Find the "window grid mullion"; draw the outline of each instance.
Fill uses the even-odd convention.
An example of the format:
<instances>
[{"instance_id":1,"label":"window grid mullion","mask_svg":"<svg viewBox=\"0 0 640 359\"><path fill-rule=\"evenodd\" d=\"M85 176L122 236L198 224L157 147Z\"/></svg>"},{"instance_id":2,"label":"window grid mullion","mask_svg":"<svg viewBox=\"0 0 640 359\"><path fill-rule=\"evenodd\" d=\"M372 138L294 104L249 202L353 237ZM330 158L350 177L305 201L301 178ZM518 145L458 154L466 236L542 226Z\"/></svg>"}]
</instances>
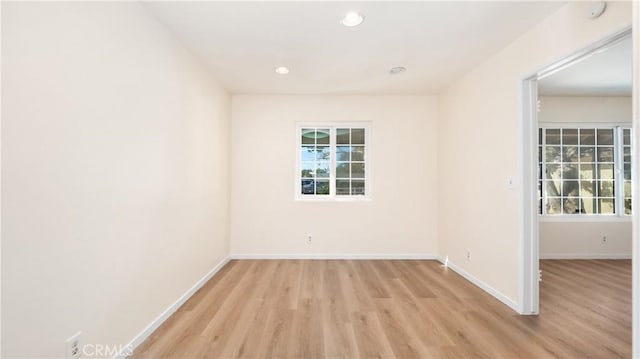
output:
<instances>
[{"instance_id":1,"label":"window grid mullion","mask_svg":"<svg viewBox=\"0 0 640 359\"><path fill-rule=\"evenodd\" d=\"M594 214L601 214L601 203L600 194L601 184L600 167L598 159L598 133L599 129L595 129L594 134L594 156L593 160L594 166L594 176L593 180L595 184L595 188L594 192L595 192L593 196L595 200L594 203L594 208L593 210Z\"/></svg>"},{"instance_id":2,"label":"window grid mullion","mask_svg":"<svg viewBox=\"0 0 640 359\"><path fill-rule=\"evenodd\" d=\"M564 173L565 167L563 155L564 148L563 143L564 132L562 127L559 132L560 140L560 194L559 192L560 200L560 215L565 213L564 193L565 187L564 179L565 179Z\"/></svg>"},{"instance_id":3,"label":"window grid mullion","mask_svg":"<svg viewBox=\"0 0 640 359\"><path fill-rule=\"evenodd\" d=\"M614 210L616 215L620 216L623 212L622 200L620 200L624 183L621 171L621 164L623 160L623 153L622 130L621 126L617 126L614 131L614 169L613 173L614 187Z\"/></svg>"},{"instance_id":4,"label":"window grid mullion","mask_svg":"<svg viewBox=\"0 0 640 359\"><path fill-rule=\"evenodd\" d=\"M335 126L330 127L330 147L331 145L330 152L331 152L330 157L330 196L335 199L336 193L336 155L337 131Z\"/></svg>"},{"instance_id":5,"label":"window grid mullion","mask_svg":"<svg viewBox=\"0 0 640 359\"><path fill-rule=\"evenodd\" d=\"M548 206L551 202L549 200L548 186L556 183L554 178L548 178L548 165L547 154L548 146L559 146L558 162L552 162L559 167L557 175L560 186L558 196L554 201L559 200L559 213L553 213L558 215L566 214L564 199L570 198L565 185L567 181L578 181L577 206L577 213L586 213L583 201L583 179L588 183L593 183L593 194L591 198L593 207L591 211L593 215L603 215L603 209L610 215L619 217L626 215L625 192L625 157L624 152L625 148L624 139L626 127L619 124L610 126L598 125L589 128L573 127L566 127L570 129L577 129L577 160L575 164L577 168L577 178L567 178L566 168L567 164L575 165L565 155L569 153L565 147L574 145L565 142L565 126L541 126L539 144L541 148L540 159L540 172L541 215L549 215ZM558 129L559 140L557 145L551 145L547 144L548 129ZM585 148L593 148L593 161L583 163L581 154ZM594 139L592 145L582 142L583 130L593 130ZM598 136L607 136L607 132L612 136L611 143L598 141ZM591 178L582 178L583 171L589 171L585 165L591 165ZM602 191L604 184L615 193L606 193L610 190ZM606 153L612 151L611 160L608 160ZM608 130L603 135L599 130ZM602 161L599 157L599 154L603 154ZM612 201L615 203L609 204L603 203L603 201L608 203Z\"/></svg>"},{"instance_id":6,"label":"window grid mullion","mask_svg":"<svg viewBox=\"0 0 640 359\"><path fill-rule=\"evenodd\" d=\"M367 199L369 192L370 178L369 171L365 168L369 152L368 147L369 124L347 124L335 123L333 124L298 124L297 129L297 150L296 199L321 199L362 198ZM365 158L354 161L351 157L346 161L339 162L337 148L342 145L351 148L357 135L351 130L355 128L360 136L365 136L364 143L358 143L364 153ZM341 163L348 164L349 168L343 179L349 183L349 190L342 195L338 195L337 186L338 182L337 167ZM364 176L357 178L357 193L352 192L354 170L350 167L354 163L365 170ZM340 129L349 130L345 144L338 144L338 133ZM318 136L319 130L330 135L322 141ZM313 155L313 157L301 150L308 146ZM322 182L322 195L318 194L318 181ZM320 177L318 170L321 164L322 177ZM320 147L326 149L321 153L317 152ZM328 165L329 174L323 173ZM353 151L349 151L347 155L351 156ZM313 135L313 140L309 137Z\"/></svg>"},{"instance_id":7,"label":"window grid mullion","mask_svg":"<svg viewBox=\"0 0 640 359\"><path fill-rule=\"evenodd\" d=\"M543 215L547 215L547 200L548 202L546 190L547 182L546 184L547 178L547 172L546 149L546 128L542 128L542 149L541 153L542 161L542 165L541 172L542 170L541 179L541 190L542 212Z\"/></svg>"}]
</instances>

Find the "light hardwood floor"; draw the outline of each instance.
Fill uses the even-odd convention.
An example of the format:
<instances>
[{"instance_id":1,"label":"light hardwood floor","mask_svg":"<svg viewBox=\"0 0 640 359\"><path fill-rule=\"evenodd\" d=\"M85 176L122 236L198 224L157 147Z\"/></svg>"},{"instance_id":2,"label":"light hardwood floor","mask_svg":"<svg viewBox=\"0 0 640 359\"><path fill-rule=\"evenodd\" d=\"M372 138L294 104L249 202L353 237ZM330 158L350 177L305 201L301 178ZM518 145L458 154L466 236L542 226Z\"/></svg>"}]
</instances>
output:
<instances>
[{"instance_id":1,"label":"light hardwood floor","mask_svg":"<svg viewBox=\"0 0 640 359\"><path fill-rule=\"evenodd\" d=\"M513 311L436 261L242 260L229 263L135 351L133 358L462 358L473 357L496 358L610 358L631 356L631 261L540 261L544 279L541 285L541 316L517 316Z\"/></svg>"}]
</instances>

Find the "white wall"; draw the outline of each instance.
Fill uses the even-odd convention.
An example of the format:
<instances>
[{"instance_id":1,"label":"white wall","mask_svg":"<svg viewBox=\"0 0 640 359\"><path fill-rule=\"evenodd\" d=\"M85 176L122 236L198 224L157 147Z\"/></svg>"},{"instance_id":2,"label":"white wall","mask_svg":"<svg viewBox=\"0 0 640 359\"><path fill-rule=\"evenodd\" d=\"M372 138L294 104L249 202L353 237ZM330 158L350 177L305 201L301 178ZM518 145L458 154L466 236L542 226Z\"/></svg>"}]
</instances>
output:
<instances>
[{"instance_id":1,"label":"white wall","mask_svg":"<svg viewBox=\"0 0 640 359\"><path fill-rule=\"evenodd\" d=\"M619 220L599 221L570 220L560 221L543 221L539 222L540 259L630 259L632 243L632 222Z\"/></svg>"},{"instance_id":2,"label":"white wall","mask_svg":"<svg viewBox=\"0 0 640 359\"><path fill-rule=\"evenodd\" d=\"M402 255L415 256L436 254L437 213L436 201L437 101L435 97L419 96L277 96L241 95L232 98L232 181L231 254L256 254L265 255L298 254L311 256L320 254L341 255ZM309 122L372 121L370 155L373 172L371 201L349 202L308 202L294 200L296 148L296 121ZM307 243L307 233L313 236L312 243Z\"/></svg>"},{"instance_id":3,"label":"white wall","mask_svg":"<svg viewBox=\"0 0 640 359\"><path fill-rule=\"evenodd\" d=\"M2 2L2 20L2 314L2 357L64 357L65 339L81 329L86 344L124 345L224 258L228 251L229 126L229 96L210 79L209 75L178 42L137 3Z\"/></svg>"},{"instance_id":4,"label":"white wall","mask_svg":"<svg viewBox=\"0 0 640 359\"><path fill-rule=\"evenodd\" d=\"M572 219L553 218L547 219L542 217L539 223L539 237L540 259L551 258L555 259L566 258L630 258L632 247L632 223L629 217L621 218L598 218L592 221L588 218ZM554 96L540 96L541 105L538 120L542 125L550 123L605 123L609 122L630 124L632 119L632 104L631 97L592 97Z\"/></svg>"},{"instance_id":5,"label":"white wall","mask_svg":"<svg viewBox=\"0 0 640 359\"><path fill-rule=\"evenodd\" d=\"M632 102L630 96L608 96L604 97L586 96L540 96L540 111L538 114L538 120L541 124L548 123L567 123L571 122L588 123L622 123L631 124L632 120Z\"/></svg>"},{"instance_id":6,"label":"white wall","mask_svg":"<svg viewBox=\"0 0 640 359\"><path fill-rule=\"evenodd\" d=\"M455 82L440 96L438 164L439 182L439 235L438 250L442 256L448 256L452 262L514 302L521 306L519 294L522 231L521 154L521 80L538 70L630 24L631 20L631 2L608 2L607 10L600 18L593 20L587 18L589 3L570 2L501 51ZM515 178L515 189L509 189L508 178ZM471 250L471 259L466 259L466 249Z\"/></svg>"}]
</instances>

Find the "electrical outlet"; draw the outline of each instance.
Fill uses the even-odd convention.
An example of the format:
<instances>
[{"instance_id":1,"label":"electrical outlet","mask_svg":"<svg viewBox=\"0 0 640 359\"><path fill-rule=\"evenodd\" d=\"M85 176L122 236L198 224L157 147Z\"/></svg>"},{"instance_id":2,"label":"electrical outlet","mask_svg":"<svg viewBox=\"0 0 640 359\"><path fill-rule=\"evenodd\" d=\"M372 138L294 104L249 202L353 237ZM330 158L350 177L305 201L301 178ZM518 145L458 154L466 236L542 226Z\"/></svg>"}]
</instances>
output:
<instances>
[{"instance_id":1,"label":"electrical outlet","mask_svg":"<svg viewBox=\"0 0 640 359\"><path fill-rule=\"evenodd\" d=\"M312 236L313 235L309 234L307 236L307 240L310 244L312 241Z\"/></svg>"},{"instance_id":2,"label":"electrical outlet","mask_svg":"<svg viewBox=\"0 0 640 359\"><path fill-rule=\"evenodd\" d=\"M467 249L466 252L466 259L469 260L470 260L471 254L471 253L470 249Z\"/></svg>"},{"instance_id":3,"label":"electrical outlet","mask_svg":"<svg viewBox=\"0 0 640 359\"><path fill-rule=\"evenodd\" d=\"M81 343L80 341L82 332L78 332L66 340L66 359L76 359L81 357Z\"/></svg>"},{"instance_id":4,"label":"electrical outlet","mask_svg":"<svg viewBox=\"0 0 640 359\"><path fill-rule=\"evenodd\" d=\"M603 245L607 243L607 236L602 236L601 244L603 244Z\"/></svg>"}]
</instances>

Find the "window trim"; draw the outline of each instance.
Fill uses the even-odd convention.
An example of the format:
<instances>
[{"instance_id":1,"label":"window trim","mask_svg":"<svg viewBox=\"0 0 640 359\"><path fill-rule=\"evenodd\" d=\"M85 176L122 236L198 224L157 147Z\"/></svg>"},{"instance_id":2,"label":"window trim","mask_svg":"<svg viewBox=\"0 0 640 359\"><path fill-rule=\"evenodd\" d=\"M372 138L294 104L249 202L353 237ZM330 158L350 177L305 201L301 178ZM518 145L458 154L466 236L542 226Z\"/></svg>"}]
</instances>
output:
<instances>
[{"instance_id":1,"label":"window trim","mask_svg":"<svg viewBox=\"0 0 640 359\"><path fill-rule=\"evenodd\" d=\"M540 122L537 127L541 129L614 129L614 176L615 185L614 189L615 193L615 213L611 214L596 213L594 214L547 214L545 210L546 187L544 184L544 173L541 187L542 209L542 213L538 213L538 218L544 222L578 222L582 221L623 222L630 221L633 214L624 214L624 176L623 171L624 167L623 150L623 131L627 129L631 130L631 141L632 155L635 144L633 136L632 124L627 122ZM541 143L543 150L543 159L544 157L544 149L546 145L546 137L541 139L537 139L536 143ZM540 162L544 171L546 161L538 159L538 164ZM536 179L540 178L540 173L538 173ZM536 131L537 138L539 131ZM632 211L634 206L632 202Z\"/></svg>"},{"instance_id":2,"label":"window trim","mask_svg":"<svg viewBox=\"0 0 640 359\"><path fill-rule=\"evenodd\" d=\"M355 122L296 122L295 131L295 148L296 154L295 159L294 186L294 197L295 201L329 202L347 202L372 201L372 174L371 151L372 153L371 139L372 123L367 121L357 121ZM330 187L330 191L329 195L302 195L301 190L301 155L300 150L302 145L300 136L302 128L328 128L330 131L330 174L329 179ZM336 132L337 128L361 128L365 129L365 152L364 156L365 170L364 180L365 182L365 195L336 195Z\"/></svg>"}]
</instances>

